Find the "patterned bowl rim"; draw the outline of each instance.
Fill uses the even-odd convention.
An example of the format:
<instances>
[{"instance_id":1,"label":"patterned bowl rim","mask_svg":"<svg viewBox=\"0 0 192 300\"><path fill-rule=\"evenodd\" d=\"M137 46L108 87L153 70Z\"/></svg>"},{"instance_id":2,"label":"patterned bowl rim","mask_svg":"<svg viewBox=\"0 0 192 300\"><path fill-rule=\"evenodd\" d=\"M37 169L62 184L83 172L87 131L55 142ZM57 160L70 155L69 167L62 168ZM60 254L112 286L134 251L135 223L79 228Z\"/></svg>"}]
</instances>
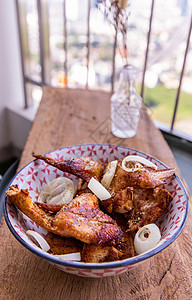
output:
<instances>
[{"instance_id":1,"label":"patterned bowl rim","mask_svg":"<svg viewBox=\"0 0 192 300\"><path fill-rule=\"evenodd\" d=\"M187 193L185 188L182 182L176 174L175 176L176 180L178 181L184 193L186 200L186 208L184 217L180 226L170 239L159 245L159 246L144 253L130 258L113 262L97 263L88 263L72 261L64 261L47 253L42 251L41 249L36 248L29 244L19 236L19 235L15 230L11 222L10 222L7 210L7 196L4 202L4 214L5 220L9 229L16 239L25 247L33 253L50 262L68 267L84 269L107 269L123 267L130 265L134 265L147 259L153 256L166 248L173 243L175 239L179 236L183 229L186 223L189 211L189 202ZM137 154L147 155L150 158L154 160L167 168L165 164L156 158L144 152L131 148L124 146L108 144L81 144L77 145L73 145L62 148L46 153L49 154L66 149L76 148L81 146L85 147L92 146L101 146L116 147L128 150L137 152ZM36 159L30 162L21 169L11 180L10 186L14 180L19 173L25 168L36 160Z\"/></svg>"}]
</instances>

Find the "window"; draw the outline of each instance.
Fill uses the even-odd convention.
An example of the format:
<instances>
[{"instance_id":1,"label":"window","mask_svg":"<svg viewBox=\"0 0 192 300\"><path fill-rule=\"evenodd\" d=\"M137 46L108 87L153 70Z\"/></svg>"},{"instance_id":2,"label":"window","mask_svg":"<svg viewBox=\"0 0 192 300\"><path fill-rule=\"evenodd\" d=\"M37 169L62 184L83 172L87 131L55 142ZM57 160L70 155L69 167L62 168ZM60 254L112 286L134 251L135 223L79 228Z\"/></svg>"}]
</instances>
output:
<instances>
[{"instance_id":1,"label":"window","mask_svg":"<svg viewBox=\"0 0 192 300\"><path fill-rule=\"evenodd\" d=\"M99 89L109 91L113 88L112 74L114 69L114 29L106 20L96 5L97 1L85 0L80 1L76 0L16 0L22 59L23 74L26 97L26 106L34 102L39 102L41 98L41 85L48 85L59 87L63 87ZM135 65L138 69L138 91L142 94L145 103L152 118L160 128L178 135L192 141L192 53L191 36L192 18L191 14L192 2L185 0L172 0L168 2L157 0L146 1L138 0L131 0L130 5L130 16L128 22L128 32L127 39L128 43L129 63ZM115 61L116 77L118 79L118 71L123 63L121 55L120 43L117 44Z\"/></svg>"}]
</instances>

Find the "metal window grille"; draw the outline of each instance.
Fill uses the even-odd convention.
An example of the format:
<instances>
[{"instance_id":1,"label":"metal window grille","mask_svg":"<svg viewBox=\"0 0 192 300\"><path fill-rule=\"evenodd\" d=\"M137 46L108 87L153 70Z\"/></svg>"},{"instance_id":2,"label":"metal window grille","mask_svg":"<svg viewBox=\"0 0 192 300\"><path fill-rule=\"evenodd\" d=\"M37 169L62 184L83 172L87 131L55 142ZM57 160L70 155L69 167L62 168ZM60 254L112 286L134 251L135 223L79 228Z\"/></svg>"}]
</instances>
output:
<instances>
[{"instance_id":1,"label":"metal window grille","mask_svg":"<svg viewBox=\"0 0 192 300\"><path fill-rule=\"evenodd\" d=\"M21 3L26 2L22 0L15 0L18 24L19 37L21 58L23 78L23 83L25 102L25 108L29 107L28 106L28 100L26 86L29 83L41 87L45 85L51 85L45 69L45 60L46 56L45 51L46 42L44 38L44 34L45 26L44 22L43 9L45 9L44 0L36 0L37 17L38 21L39 42L40 72L40 80L35 79L31 76L26 73L24 62L24 57L27 53L24 44L23 37L22 26L26 27L26 20L22 23L23 17L23 11L21 11ZM192 14L189 25L187 37L185 50L183 58L182 68L180 73L179 84L177 90L173 114L170 127L163 130L174 135L174 124L180 98L182 83L185 70L186 63L190 42L192 27ZM144 98L145 92L145 79L150 49L150 43L154 13L155 0L151 0L151 7L149 20L148 27L148 31L146 35L146 48L143 65L142 76L141 91L140 93L143 99ZM86 33L87 38L86 45L86 63L87 73L85 89L89 89L89 81L90 51L90 39L91 33L90 24L91 0L87 0L87 19L86 24L87 28ZM68 70L68 48L67 44L68 38L68 32L67 28L68 26L66 10L66 1L68 0L63 0L63 25L64 39L63 48L65 51L65 57L63 62L63 66L64 72L67 78ZM112 66L111 85L111 91L115 90L114 89L115 75L115 57L117 42L117 36L115 36L113 46L113 53L111 62ZM190 136L181 133L181 137L186 139L192 141L192 134L190 138ZM20 19L22 14L22 20ZM48 18L48 13L46 17ZM179 135L177 131L177 136Z\"/></svg>"}]
</instances>

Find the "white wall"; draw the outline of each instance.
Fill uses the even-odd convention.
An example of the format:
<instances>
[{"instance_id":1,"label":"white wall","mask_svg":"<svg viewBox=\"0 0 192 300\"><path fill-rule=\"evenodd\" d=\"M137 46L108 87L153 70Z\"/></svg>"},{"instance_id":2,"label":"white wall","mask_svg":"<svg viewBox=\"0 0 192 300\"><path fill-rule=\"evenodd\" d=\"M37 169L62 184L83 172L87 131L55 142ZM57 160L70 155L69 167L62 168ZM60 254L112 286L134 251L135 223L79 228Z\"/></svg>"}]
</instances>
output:
<instances>
[{"instance_id":1,"label":"white wall","mask_svg":"<svg viewBox=\"0 0 192 300\"><path fill-rule=\"evenodd\" d=\"M22 82L22 76L20 60L20 55L18 33L16 14L15 0L7 0L5 1L0 1L0 18L1 22L0 29L0 150L6 147L10 144L14 144L13 138L17 139L17 135L23 136L23 139L25 139L29 129L29 126L26 126L24 136L21 129L22 128L24 129L25 125L23 126L16 121L16 123L9 120L14 117L6 111L6 107L9 107L14 110L16 107L18 111L23 108L24 98ZM23 147L24 142L19 138L20 143L15 146ZM17 129L17 124L19 124L18 132Z\"/></svg>"}]
</instances>

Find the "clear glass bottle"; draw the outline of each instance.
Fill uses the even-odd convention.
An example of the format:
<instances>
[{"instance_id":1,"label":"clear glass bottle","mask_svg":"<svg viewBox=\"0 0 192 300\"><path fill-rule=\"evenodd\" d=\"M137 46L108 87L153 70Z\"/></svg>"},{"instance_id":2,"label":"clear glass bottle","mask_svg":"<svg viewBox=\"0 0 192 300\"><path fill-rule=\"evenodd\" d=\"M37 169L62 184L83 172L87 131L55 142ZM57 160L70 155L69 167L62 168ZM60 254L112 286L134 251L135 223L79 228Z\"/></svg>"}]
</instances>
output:
<instances>
[{"instance_id":1,"label":"clear glass bottle","mask_svg":"<svg viewBox=\"0 0 192 300\"><path fill-rule=\"evenodd\" d=\"M127 138L132 137L136 134L137 130L137 126L139 121L141 108L142 104L142 99L136 91L135 86L135 82L137 71L135 67L131 65L127 65L122 68L120 75L119 83L117 91L112 95L111 100L111 119L112 133L116 136L122 138Z\"/></svg>"}]
</instances>

